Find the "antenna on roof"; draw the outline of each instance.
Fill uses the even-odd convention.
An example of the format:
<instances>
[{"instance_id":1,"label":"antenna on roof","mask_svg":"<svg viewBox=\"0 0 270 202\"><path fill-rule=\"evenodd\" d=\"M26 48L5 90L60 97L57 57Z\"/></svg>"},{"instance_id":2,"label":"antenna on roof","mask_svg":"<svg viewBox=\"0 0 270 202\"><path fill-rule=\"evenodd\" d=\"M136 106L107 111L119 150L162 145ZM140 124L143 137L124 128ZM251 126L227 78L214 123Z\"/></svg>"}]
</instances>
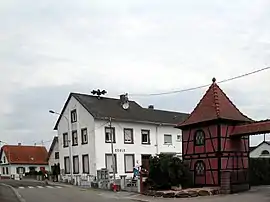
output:
<instances>
[{"instance_id":1,"label":"antenna on roof","mask_svg":"<svg viewBox=\"0 0 270 202\"><path fill-rule=\"evenodd\" d=\"M99 100L101 95L104 95L108 92L104 90L101 91L100 89L97 90L93 90L90 92L94 95L97 95L97 97Z\"/></svg>"}]
</instances>

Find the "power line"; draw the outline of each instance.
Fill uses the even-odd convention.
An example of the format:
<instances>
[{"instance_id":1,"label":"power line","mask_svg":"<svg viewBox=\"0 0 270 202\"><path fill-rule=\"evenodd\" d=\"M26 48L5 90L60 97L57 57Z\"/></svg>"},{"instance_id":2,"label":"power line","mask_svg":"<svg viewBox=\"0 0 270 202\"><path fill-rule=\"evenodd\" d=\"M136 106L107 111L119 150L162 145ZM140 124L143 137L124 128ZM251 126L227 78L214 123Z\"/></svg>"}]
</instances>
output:
<instances>
[{"instance_id":1,"label":"power line","mask_svg":"<svg viewBox=\"0 0 270 202\"><path fill-rule=\"evenodd\" d=\"M185 92L200 89L206 87L207 87L212 84L211 83L209 84L203 85L195 87L184 89L179 90L175 90L164 92L159 93L141 94L129 94L129 96L137 97L150 96L157 96L169 94L172 94ZM261 69L260 69L247 73L237 76L222 80L215 83L222 83L230 81L244 77L270 69L270 67L266 67Z\"/></svg>"}]
</instances>

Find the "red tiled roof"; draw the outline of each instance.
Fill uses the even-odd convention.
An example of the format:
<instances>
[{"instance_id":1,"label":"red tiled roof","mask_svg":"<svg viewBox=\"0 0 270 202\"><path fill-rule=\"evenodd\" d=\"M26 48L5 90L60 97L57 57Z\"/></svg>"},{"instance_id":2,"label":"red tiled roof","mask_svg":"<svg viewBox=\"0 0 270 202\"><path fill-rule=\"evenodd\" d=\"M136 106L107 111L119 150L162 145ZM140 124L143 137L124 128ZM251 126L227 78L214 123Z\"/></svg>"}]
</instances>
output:
<instances>
[{"instance_id":1,"label":"red tiled roof","mask_svg":"<svg viewBox=\"0 0 270 202\"><path fill-rule=\"evenodd\" d=\"M206 92L205 94L196 107L187 119L183 122L178 125L178 127L180 127L212 120L221 119L231 120L243 122L252 122L252 120L246 116L242 114L230 100L226 95L215 82L214 78L212 84Z\"/></svg>"},{"instance_id":2,"label":"red tiled roof","mask_svg":"<svg viewBox=\"0 0 270 202\"><path fill-rule=\"evenodd\" d=\"M14 164L24 164L47 165L47 159L48 153L45 147L41 146L30 146L12 145L4 145L1 149L1 154L4 150L4 152L9 163Z\"/></svg>"},{"instance_id":3,"label":"red tiled roof","mask_svg":"<svg viewBox=\"0 0 270 202\"><path fill-rule=\"evenodd\" d=\"M230 136L253 135L257 134L270 133L270 120L263 120L265 121L260 121L252 123L241 125L235 126L235 127L231 135Z\"/></svg>"}]
</instances>

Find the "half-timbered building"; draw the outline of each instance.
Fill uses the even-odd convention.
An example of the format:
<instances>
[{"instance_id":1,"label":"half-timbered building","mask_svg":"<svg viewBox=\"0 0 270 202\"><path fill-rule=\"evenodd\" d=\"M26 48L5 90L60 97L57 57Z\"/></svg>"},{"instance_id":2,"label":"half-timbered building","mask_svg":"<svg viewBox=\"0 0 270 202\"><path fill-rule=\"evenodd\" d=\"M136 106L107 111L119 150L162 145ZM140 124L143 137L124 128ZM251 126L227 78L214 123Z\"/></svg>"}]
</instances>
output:
<instances>
[{"instance_id":1,"label":"half-timbered building","mask_svg":"<svg viewBox=\"0 0 270 202\"><path fill-rule=\"evenodd\" d=\"M240 189L249 189L248 173L249 157L249 135L258 134L270 131L270 121L265 121L255 122L239 111L217 84L213 78L213 82L203 97L188 118L177 126L178 128L182 129L183 139L182 154L183 152L183 160L189 164L191 170L194 174L194 184L197 186L225 186L229 189L234 186Z\"/></svg>"}]
</instances>

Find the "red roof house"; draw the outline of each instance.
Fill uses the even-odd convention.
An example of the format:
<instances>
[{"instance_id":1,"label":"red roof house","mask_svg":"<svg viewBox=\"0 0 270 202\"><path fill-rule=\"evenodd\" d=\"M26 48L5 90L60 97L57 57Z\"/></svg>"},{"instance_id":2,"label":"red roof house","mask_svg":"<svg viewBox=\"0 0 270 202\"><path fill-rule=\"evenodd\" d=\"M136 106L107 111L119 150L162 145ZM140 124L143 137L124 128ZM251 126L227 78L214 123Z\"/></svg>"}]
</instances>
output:
<instances>
[{"instance_id":1,"label":"red roof house","mask_svg":"<svg viewBox=\"0 0 270 202\"><path fill-rule=\"evenodd\" d=\"M34 171L38 171L46 169L48 169L48 160L47 162L48 153L45 147L41 146L33 146L11 145L5 145L1 148L0 155L0 172L1 176L8 176L18 174L23 174L27 172Z\"/></svg>"}]
</instances>

